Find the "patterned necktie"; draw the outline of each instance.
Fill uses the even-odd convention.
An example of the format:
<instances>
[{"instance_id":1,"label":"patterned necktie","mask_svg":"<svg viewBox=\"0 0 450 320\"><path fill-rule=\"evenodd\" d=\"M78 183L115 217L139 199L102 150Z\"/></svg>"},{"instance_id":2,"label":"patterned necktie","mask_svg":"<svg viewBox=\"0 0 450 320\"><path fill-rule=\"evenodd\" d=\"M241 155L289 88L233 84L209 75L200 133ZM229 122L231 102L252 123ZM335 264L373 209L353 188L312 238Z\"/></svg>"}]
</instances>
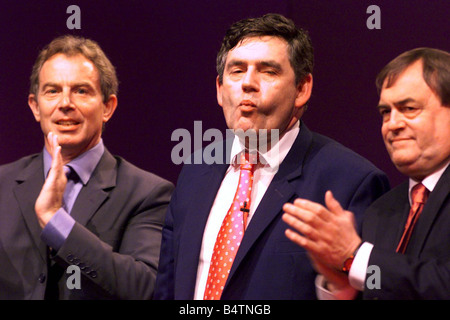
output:
<instances>
[{"instance_id":1,"label":"patterned necktie","mask_svg":"<svg viewBox=\"0 0 450 320\"><path fill-rule=\"evenodd\" d=\"M407 245L411 236L413 229L419 217L428 198L429 192L423 184L420 183L413 187L411 193L412 205L405 226L404 232L396 250L399 253L405 253Z\"/></svg>"},{"instance_id":2,"label":"patterned necktie","mask_svg":"<svg viewBox=\"0 0 450 320\"><path fill-rule=\"evenodd\" d=\"M204 300L219 300L238 249L242 240L247 223L247 219L251 201L250 197L253 181L254 164L250 163L248 159L248 154L241 153L240 174L238 186L234 199L223 221L215 243L204 296Z\"/></svg>"}]
</instances>

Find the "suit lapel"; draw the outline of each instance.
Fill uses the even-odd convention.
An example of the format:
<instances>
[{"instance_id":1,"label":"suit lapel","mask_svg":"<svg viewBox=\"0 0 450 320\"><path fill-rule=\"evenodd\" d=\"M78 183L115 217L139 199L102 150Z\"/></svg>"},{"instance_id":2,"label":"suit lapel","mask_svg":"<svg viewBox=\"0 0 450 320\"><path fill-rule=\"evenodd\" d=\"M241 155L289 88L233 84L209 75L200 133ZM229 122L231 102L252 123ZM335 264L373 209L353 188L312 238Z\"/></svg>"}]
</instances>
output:
<instances>
[{"instance_id":1,"label":"suit lapel","mask_svg":"<svg viewBox=\"0 0 450 320\"><path fill-rule=\"evenodd\" d=\"M204 169L196 178L195 188L192 192L194 199L195 206L186 207L187 212L184 215L186 218L180 237L180 246L178 251L178 265L183 268L176 272L180 274L175 286L185 289L175 290L185 295L179 299L192 299L194 294L197 271L204 230L209 215L218 190L229 165L225 164L216 164L200 167ZM188 292L186 288L190 288Z\"/></svg>"},{"instance_id":2,"label":"suit lapel","mask_svg":"<svg viewBox=\"0 0 450 320\"><path fill-rule=\"evenodd\" d=\"M46 261L46 245L41 241L40 236L42 229L40 226L34 210L36 200L42 188L44 181L43 158L41 153L33 159L27 167L20 172L16 180L18 184L14 187L13 192L21 211L28 229L35 244L38 249L43 260Z\"/></svg>"},{"instance_id":3,"label":"suit lapel","mask_svg":"<svg viewBox=\"0 0 450 320\"><path fill-rule=\"evenodd\" d=\"M410 207L408 197L408 183L407 181L398 187L395 194L393 194L389 203L389 207L385 208L382 213L376 231L376 238L375 243L379 244L383 244L384 248L391 251L395 251L402 236L407 218L409 214L409 209ZM372 229L373 225L368 227Z\"/></svg>"},{"instance_id":4,"label":"suit lapel","mask_svg":"<svg viewBox=\"0 0 450 320\"><path fill-rule=\"evenodd\" d=\"M416 226L409 244L408 252L418 256L422 250L426 239L438 214L442 211L441 209L450 192L450 167L449 165L442 175L426 203Z\"/></svg>"},{"instance_id":5,"label":"suit lapel","mask_svg":"<svg viewBox=\"0 0 450 320\"><path fill-rule=\"evenodd\" d=\"M249 251L271 222L282 214L282 205L296 196L295 181L301 176L302 172L303 163L309 151L312 146L313 138L312 134L302 122L301 125L301 130L289 152L279 168L256 210L245 234L234 261L227 282L228 283Z\"/></svg>"},{"instance_id":6,"label":"suit lapel","mask_svg":"<svg viewBox=\"0 0 450 320\"><path fill-rule=\"evenodd\" d=\"M117 172L115 159L105 147L104 153L87 184L82 188L74 204L71 215L76 221L85 226L89 220L104 202L108 197L110 192L116 185Z\"/></svg>"}]
</instances>

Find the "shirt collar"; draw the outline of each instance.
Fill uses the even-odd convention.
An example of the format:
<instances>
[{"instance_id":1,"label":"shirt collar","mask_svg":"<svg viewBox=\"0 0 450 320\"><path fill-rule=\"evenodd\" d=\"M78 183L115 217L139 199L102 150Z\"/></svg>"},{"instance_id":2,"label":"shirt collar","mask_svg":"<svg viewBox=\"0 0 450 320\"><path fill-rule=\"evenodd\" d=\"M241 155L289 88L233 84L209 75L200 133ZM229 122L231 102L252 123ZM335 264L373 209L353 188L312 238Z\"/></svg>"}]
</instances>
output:
<instances>
[{"instance_id":1,"label":"shirt collar","mask_svg":"<svg viewBox=\"0 0 450 320\"><path fill-rule=\"evenodd\" d=\"M272 170L276 171L286 156L295 141L300 130L300 121L297 121L292 128L289 129L270 150L261 152L258 149L258 154L261 160L260 162L266 167L268 167ZM239 139L238 135L235 135L232 146L231 151L231 164L236 166L237 162L237 156L241 153L245 151L245 147L241 140Z\"/></svg>"},{"instance_id":2,"label":"shirt collar","mask_svg":"<svg viewBox=\"0 0 450 320\"><path fill-rule=\"evenodd\" d=\"M80 155L76 158L69 162L67 165L71 166L73 170L77 173L80 179L84 186L89 180L93 172L100 160L104 152L104 145L102 139L100 139L100 142L92 148ZM52 157L44 146L43 156L44 162L44 173L45 177L47 176L51 166Z\"/></svg>"},{"instance_id":3,"label":"shirt collar","mask_svg":"<svg viewBox=\"0 0 450 320\"><path fill-rule=\"evenodd\" d=\"M430 192L431 193L434 189L437 183L446 169L450 164L450 160L448 163L439 170L433 173L425 178L421 181L417 181L411 178L409 180L409 190L408 195L409 193L410 204L411 202L411 191L414 186L420 183L422 183Z\"/></svg>"}]
</instances>

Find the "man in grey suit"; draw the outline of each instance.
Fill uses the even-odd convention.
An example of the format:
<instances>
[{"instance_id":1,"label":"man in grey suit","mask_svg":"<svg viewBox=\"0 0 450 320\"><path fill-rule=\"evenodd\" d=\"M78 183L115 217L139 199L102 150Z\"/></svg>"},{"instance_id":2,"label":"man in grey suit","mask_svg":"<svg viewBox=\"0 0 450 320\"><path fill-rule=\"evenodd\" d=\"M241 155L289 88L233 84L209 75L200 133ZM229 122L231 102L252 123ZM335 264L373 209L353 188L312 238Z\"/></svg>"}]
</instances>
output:
<instances>
[{"instance_id":1,"label":"man in grey suit","mask_svg":"<svg viewBox=\"0 0 450 320\"><path fill-rule=\"evenodd\" d=\"M101 138L105 123L111 118L116 108L118 83L114 67L96 42L87 39L64 35L52 41L39 55L33 68L28 103L44 134L45 147L41 153L25 157L15 162L0 167L0 299L147 299L152 298L158 264L163 221L173 188L171 183L151 173L141 170L120 157L111 155L105 147Z\"/></svg>"}]
</instances>

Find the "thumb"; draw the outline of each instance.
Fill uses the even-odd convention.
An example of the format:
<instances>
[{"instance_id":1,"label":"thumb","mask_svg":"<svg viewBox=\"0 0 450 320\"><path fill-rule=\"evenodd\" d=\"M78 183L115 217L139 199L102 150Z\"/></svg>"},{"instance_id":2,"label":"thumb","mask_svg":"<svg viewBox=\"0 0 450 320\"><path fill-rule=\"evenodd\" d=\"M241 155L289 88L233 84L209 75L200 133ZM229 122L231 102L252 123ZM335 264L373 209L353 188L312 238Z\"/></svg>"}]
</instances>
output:
<instances>
[{"instance_id":1,"label":"thumb","mask_svg":"<svg viewBox=\"0 0 450 320\"><path fill-rule=\"evenodd\" d=\"M344 213L344 210L340 204L334 197L331 191L329 190L328 190L325 195L325 203L328 209L332 212L339 215Z\"/></svg>"}]
</instances>

